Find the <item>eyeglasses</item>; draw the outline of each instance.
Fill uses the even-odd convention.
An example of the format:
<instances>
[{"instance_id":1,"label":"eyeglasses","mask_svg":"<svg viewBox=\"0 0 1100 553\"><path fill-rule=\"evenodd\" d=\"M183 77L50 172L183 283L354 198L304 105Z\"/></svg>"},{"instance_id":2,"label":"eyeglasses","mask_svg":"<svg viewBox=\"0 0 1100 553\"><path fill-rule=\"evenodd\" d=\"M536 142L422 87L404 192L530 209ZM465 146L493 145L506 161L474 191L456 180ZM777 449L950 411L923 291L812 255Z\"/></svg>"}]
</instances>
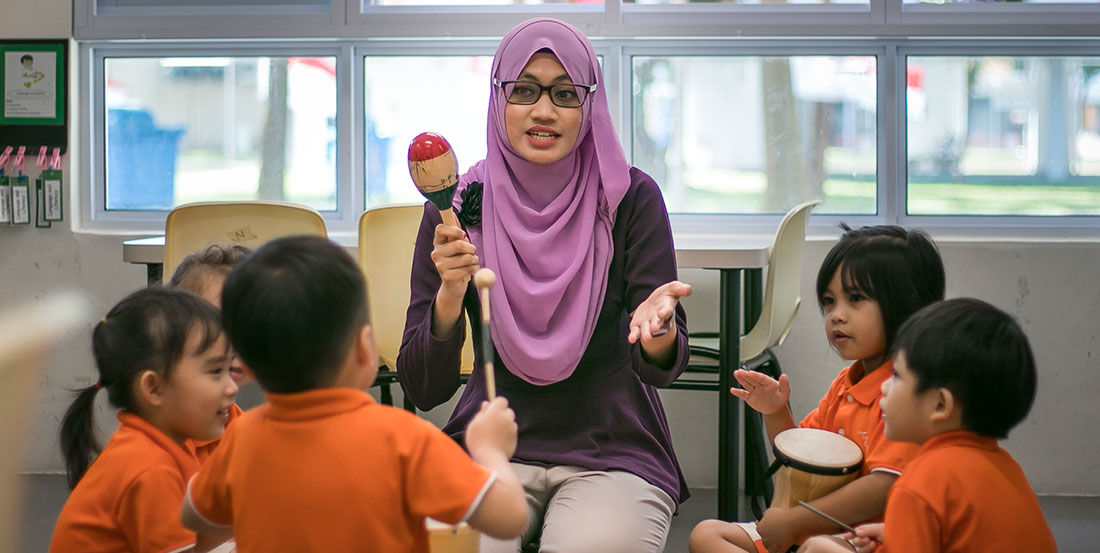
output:
<instances>
[{"instance_id":1,"label":"eyeglasses","mask_svg":"<svg viewBox=\"0 0 1100 553\"><path fill-rule=\"evenodd\" d=\"M508 103L522 105L532 105L538 102L544 91L548 91L551 102L555 105L560 107L573 108L582 106L586 100L589 94L596 91L597 85L588 85L572 83L561 83L550 86L544 86L536 82L517 80L503 81L493 78L494 85L501 87Z\"/></svg>"}]
</instances>

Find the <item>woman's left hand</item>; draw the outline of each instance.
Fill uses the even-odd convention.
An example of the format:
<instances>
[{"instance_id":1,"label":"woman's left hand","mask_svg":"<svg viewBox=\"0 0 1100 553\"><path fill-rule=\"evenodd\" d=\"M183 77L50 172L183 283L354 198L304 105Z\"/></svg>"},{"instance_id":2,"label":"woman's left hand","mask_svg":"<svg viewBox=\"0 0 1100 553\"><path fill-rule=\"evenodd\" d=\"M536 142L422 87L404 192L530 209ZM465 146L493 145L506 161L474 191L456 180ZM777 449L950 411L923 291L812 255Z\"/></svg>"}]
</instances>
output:
<instances>
[{"instance_id":1,"label":"woman's left hand","mask_svg":"<svg viewBox=\"0 0 1100 553\"><path fill-rule=\"evenodd\" d=\"M638 342L647 343L656 336L661 336L668 332L675 332L675 327L671 322L680 298L690 296L693 288L688 284L678 281L672 281L659 287L643 302L634 310L629 326L630 332L627 340L632 344Z\"/></svg>"}]
</instances>

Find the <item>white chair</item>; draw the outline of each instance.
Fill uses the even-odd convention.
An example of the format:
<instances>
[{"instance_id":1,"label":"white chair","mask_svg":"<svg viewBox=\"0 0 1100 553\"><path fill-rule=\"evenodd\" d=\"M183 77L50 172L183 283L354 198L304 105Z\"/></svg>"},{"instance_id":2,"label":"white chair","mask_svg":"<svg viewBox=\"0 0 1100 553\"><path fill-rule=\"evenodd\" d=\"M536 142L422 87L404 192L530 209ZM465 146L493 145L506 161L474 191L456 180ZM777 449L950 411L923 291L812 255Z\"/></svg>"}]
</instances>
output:
<instances>
[{"instance_id":1,"label":"white chair","mask_svg":"<svg viewBox=\"0 0 1100 553\"><path fill-rule=\"evenodd\" d=\"M275 238L298 234L328 236L323 217L315 210L306 206L284 202L262 201L242 201L238 202L204 202L181 205L172 210L166 219L163 275L166 282L171 276L182 259L188 255L213 244L238 245L254 248Z\"/></svg>"},{"instance_id":2,"label":"white chair","mask_svg":"<svg viewBox=\"0 0 1100 553\"><path fill-rule=\"evenodd\" d=\"M760 316L749 332L740 338L739 366L751 370L758 370L779 379L781 369L772 349L782 344L792 327L801 302L800 283L802 272L802 252L810 210L821 201L811 201L793 207L782 219L769 252L765 289ZM760 417L750 409L746 409L743 419L745 446L745 490L752 500L750 504L758 519L761 515L757 497L763 497L770 501L771 486L762 476L767 465L766 441ZM719 353L717 334L711 334L701 340L696 334L689 337L692 359L683 376L668 387L672 389L703 390L729 393L720 389L717 378ZM706 374L702 379L693 376L700 373Z\"/></svg>"},{"instance_id":3,"label":"white chair","mask_svg":"<svg viewBox=\"0 0 1100 553\"><path fill-rule=\"evenodd\" d=\"M0 313L0 357L0 422L0 488L0 536L9 536L0 540L0 553L14 553L22 550L19 543L20 515L25 509L22 504L22 480L17 474L24 457L37 388L38 372L49 349L69 332L77 328L88 319L89 307L83 297L73 292L53 293L45 300Z\"/></svg>"}]
</instances>

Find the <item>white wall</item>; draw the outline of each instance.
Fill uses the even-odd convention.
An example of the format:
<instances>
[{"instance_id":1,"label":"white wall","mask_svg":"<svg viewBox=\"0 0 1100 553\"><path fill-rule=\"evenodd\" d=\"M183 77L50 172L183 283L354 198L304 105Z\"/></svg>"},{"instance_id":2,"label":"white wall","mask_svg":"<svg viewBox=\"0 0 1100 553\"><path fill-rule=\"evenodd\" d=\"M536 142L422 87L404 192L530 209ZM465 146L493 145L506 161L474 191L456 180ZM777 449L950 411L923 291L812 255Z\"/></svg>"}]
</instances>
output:
<instances>
[{"instance_id":1,"label":"white wall","mask_svg":"<svg viewBox=\"0 0 1100 553\"><path fill-rule=\"evenodd\" d=\"M1005 446L1019 459L1038 493L1100 494L1100 379L1100 243L1014 242L965 242L940 240L948 271L948 296L978 296L1016 315L1029 333L1040 367L1040 390L1030 417L1012 433ZM105 313L114 302L145 283L144 267L122 263L122 237L72 233L68 221L48 229L0 226L0 308L40 299L62 286L78 286L89 291L98 313ZM827 348L811 285L818 265L833 242L830 237L809 243L804 258L803 293L804 305L787 343L777 351L784 370L792 376L794 412L801 417L815 404L844 362ZM71 396L65 389L86 385L96 377L90 353L90 324L64 343L40 378L37 424L25 466L28 471L57 471L63 468L57 446L57 426ZM716 486L716 397L699 392L665 391L664 396L678 454L692 487ZM7 38L61 38L71 36L71 3L67 0L0 0L0 36ZM711 330L717 327L717 273L692 269L681 276L696 285L696 294L686 302L693 330ZM65 157L66 189L72 185L72 155ZM434 421L445 419L448 410L444 406L427 415ZM112 427L109 412L101 412L106 432ZM70 112L70 126L75 137L77 113Z\"/></svg>"}]
</instances>

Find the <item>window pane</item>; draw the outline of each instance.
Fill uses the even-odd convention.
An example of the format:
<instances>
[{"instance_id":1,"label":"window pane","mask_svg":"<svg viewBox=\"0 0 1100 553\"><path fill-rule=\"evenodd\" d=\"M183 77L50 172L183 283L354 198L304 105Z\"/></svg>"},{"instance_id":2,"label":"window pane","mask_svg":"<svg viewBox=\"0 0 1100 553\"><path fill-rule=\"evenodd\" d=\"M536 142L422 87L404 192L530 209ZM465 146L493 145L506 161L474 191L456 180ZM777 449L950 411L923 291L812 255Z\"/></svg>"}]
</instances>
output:
<instances>
[{"instance_id":1,"label":"window pane","mask_svg":"<svg viewBox=\"0 0 1100 553\"><path fill-rule=\"evenodd\" d=\"M634 56L633 61L633 163L654 177L662 188L670 211L696 213L780 213L808 199L825 199L816 213L872 214L876 212L876 68L874 56L718 57L660 57Z\"/></svg>"},{"instance_id":2,"label":"window pane","mask_svg":"<svg viewBox=\"0 0 1100 553\"><path fill-rule=\"evenodd\" d=\"M704 4L727 3L743 5L774 4L860 4L865 5L869 4L869 0L623 0L623 4L634 3L639 5L652 4Z\"/></svg>"},{"instance_id":3,"label":"window pane","mask_svg":"<svg viewBox=\"0 0 1100 553\"><path fill-rule=\"evenodd\" d=\"M462 172L486 156L486 120L492 56L372 56L364 58L366 154L365 187L368 206L399 202L424 201L408 174L407 149L412 139L421 132L429 131L438 133L446 138L452 147Z\"/></svg>"},{"instance_id":4,"label":"window pane","mask_svg":"<svg viewBox=\"0 0 1100 553\"><path fill-rule=\"evenodd\" d=\"M907 100L908 214L926 215L1100 215L1100 57L913 57L907 58Z\"/></svg>"},{"instance_id":5,"label":"window pane","mask_svg":"<svg viewBox=\"0 0 1100 553\"><path fill-rule=\"evenodd\" d=\"M375 0L375 5L396 6L413 6L420 5L443 6L469 6L478 5L495 6L528 5L567 4L602 4L603 0ZM369 0L365 0L363 4L369 4Z\"/></svg>"},{"instance_id":6,"label":"window pane","mask_svg":"<svg viewBox=\"0 0 1100 553\"><path fill-rule=\"evenodd\" d=\"M305 204L320 210L336 210L335 132L336 84L335 57L261 58L255 57L106 58L105 62L107 210L170 210L173 206L196 201L245 200L282 200Z\"/></svg>"}]
</instances>

